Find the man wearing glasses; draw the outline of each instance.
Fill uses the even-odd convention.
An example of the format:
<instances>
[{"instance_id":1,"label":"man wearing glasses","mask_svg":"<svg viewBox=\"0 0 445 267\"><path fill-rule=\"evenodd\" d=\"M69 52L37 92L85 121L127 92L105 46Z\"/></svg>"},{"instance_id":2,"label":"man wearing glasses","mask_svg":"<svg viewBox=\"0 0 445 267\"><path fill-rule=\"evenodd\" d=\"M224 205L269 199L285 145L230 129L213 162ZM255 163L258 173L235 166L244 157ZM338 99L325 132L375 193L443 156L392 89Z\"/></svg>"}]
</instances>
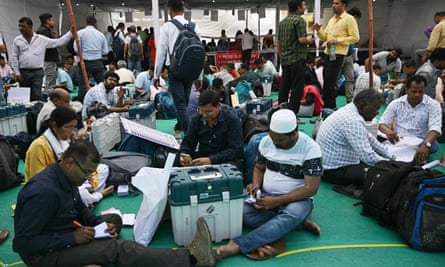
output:
<instances>
[{"instance_id":1,"label":"man wearing glasses","mask_svg":"<svg viewBox=\"0 0 445 267\"><path fill-rule=\"evenodd\" d=\"M379 92L372 89L366 89L356 95L352 103L348 104L332 114L327 119L322 122L316 138L317 143L320 145L323 157L323 167L324 171L322 179L330 183L344 185L352 185L361 186L365 178L365 169L381 160L389 160L391 156L383 145L373 136L369 134L365 125L365 121L371 121L379 112L383 99Z\"/></svg>"},{"instance_id":2,"label":"man wearing glasses","mask_svg":"<svg viewBox=\"0 0 445 267\"><path fill-rule=\"evenodd\" d=\"M240 119L231 111L223 107L219 99L219 94L212 90L206 90L200 93L198 102L199 108L198 110L199 114L195 115L191 120L180 149L180 164L184 166L194 166L225 163L232 163L240 167L243 155L243 144L242 127ZM199 148L197 153L195 150L199 142Z\"/></svg>"},{"instance_id":3,"label":"man wearing glasses","mask_svg":"<svg viewBox=\"0 0 445 267\"><path fill-rule=\"evenodd\" d=\"M187 267L193 264L197 266L214 266L215 261L211 251L211 239L205 220L199 219L197 223L197 233L190 246L185 249L172 249L148 248L129 240L117 240L118 230L113 223L108 223L105 232L109 236L102 239L95 239L95 231L94 226L104 222L103 218L97 216L81 202L77 188L82 183L95 172L100 161L100 156L94 145L88 142L81 140L72 144L65 152L60 162L50 165L28 182L18 194L17 205L14 218L15 236L13 242L13 248L20 256L28 267L54 267L83 266L92 264L139 267L144 267L148 264L155 266L167 266Z\"/></svg>"}]
</instances>

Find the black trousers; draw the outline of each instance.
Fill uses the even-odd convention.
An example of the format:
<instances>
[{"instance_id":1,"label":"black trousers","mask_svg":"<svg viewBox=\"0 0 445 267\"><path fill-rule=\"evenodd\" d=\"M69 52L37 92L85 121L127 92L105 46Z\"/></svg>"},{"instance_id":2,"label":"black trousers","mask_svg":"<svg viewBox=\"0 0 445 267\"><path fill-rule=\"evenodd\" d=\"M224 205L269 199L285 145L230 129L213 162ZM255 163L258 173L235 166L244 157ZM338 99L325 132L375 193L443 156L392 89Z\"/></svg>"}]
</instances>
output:
<instances>
[{"instance_id":1,"label":"black trousers","mask_svg":"<svg viewBox=\"0 0 445 267\"><path fill-rule=\"evenodd\" d=\"M368 168L369 166L363 163L360 163L356 165L350 165L341 167L336 169L324 170L323 177L322 175L322 180L332 184L345 185L349 185L353 184L357 186L362 186L364 182L365 178L365 168Z\"/></svg>"},{"instance_id":2,"label":"black trousers","mask_svg":"<svg viewBox=\"0 0 445 267\"><path fill-rule=\"evenodd\" d=\"M92 78L95 80L96 84L98 84L104 80L104 66L101 58L97 60L93 60L89 61L87 60L84 61L86 70L87 71L88 79ZM81 72L81 68L79 66L80 77L80 81L78 95L78 100L82 102L86 93L86 86Z\"/></svg>"},{"instance_id":3,"label":"black trousers","mask_svg":"<svg viewBox=\"0 0 445 267\"><path fill-rule=\"evenodd\" d=\"M279 91L278 103L289 103L289 108L293 110L296 115L299 111L300 103L303 93L306 67L305 64L305 60L299 60L289 65L282 66L282 79ZM290 96L288 95L290 90Z\"/></svg>"},{"instance_id":4,"label":"black trousers","mask_svg":"<svg viewBox=\"0 0 445 267\"><path fill-rule=\"evenodd\" d=\"M338 78L338 76L342 66L344 58L344 55L336 55L336 59L332 61L329 60L329 56L325 56L325 64L323 74L324 79L323 92L323 99L325 104L325 108L329 108L333 109L336 108L336 85Z\"/></svg>"},{"instance_id":5,"label":"black trousers","mask_svg":"<svg viewBox=\"0 0 445 267\"><path fill-rule=\"evenodd\" d=\"M250 61L252 50L253 49L245 49L247 50L242 50L242 63L245 64L250 67Z\"/></svg>"},{"instance_id":6,"label":"black trousers","mask_svg":"<svg viewBox=\"0 0 445 267\"><path fill-rule=\"evenodd\" d=\"M44 72L42 68L38 68L40 69L20 69L21 77L22 75L24 82L20 85L23 87L30 87L30 101L34 101L41 100L42 83L43 83Z\"/></svg>"}]
</instances>

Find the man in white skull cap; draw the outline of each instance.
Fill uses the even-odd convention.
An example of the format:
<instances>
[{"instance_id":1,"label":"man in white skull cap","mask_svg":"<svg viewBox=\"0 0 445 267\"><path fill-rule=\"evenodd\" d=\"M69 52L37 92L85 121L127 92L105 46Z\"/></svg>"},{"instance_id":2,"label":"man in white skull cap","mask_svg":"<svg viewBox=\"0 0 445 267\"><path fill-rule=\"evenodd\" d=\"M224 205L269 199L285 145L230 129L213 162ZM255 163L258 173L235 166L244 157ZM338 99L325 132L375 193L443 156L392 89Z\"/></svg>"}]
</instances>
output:
<instances>
[{"instance_id":1,"label":"man in white skull cap","mask_svg":"<svg viewBox=\"0 0 445 267\"><path fill-rule=\"evenodd\" d=\"M269 135L264 137L259 144L257 160L253 173L252 183L247 185L246 189L250 196L246 201L243 212L243 221L245 225L254 229L246 235L237 237L217 249L217 257L222 258L236 254L240 252L251 258L258 259L265 259L278 254L286 250L286 245L279 240L289 232L298 229L304 229L319 235L321 230L318 225L308 219L313 209L312 197L317 193L322 173L322 166L321 151L317 143L305 134L298 131L297 119L293 111L286 109L281 109L272 114L271 118Z\"/></svg>"}]
</instances>

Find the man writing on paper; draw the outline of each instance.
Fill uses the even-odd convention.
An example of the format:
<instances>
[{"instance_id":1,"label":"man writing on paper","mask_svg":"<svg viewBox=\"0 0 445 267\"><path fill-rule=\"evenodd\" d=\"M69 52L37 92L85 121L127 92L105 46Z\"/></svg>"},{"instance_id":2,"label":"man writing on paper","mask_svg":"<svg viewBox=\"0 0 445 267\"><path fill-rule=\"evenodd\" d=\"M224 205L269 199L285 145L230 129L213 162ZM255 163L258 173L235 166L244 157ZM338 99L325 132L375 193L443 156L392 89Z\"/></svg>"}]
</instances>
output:
<instances>
[{"instance_id":1,"label":"man writing on paper","mask_svg":"<svg viewBox=\"0 0 445 267\"><path fill-rule=\"evenodd\" d=\"M439 103L427 95L425 95L425 89L427 85L426 79L423 76L415 75L407 80L406 84L405 95L395 100L389 104L379 121L379 130L385 134L387 139L393 144L399 141L400 136L415 136L424 140L417 149L415 156L415 160L419 162L425 162L428 158L428 154L436 152L439 146L436 139L441 135L442 117L442 111ZM389 125L395 125L391 128Z\"/></svg>"},{"instance_id":2,"label":"man writing on paper","mask_svg":"<svg viewBox=\"0 0 445 267\"><path fill-rule=\"evenodd\" d=\"M215 164L226 163L232 163L238 167L242 167L243 149L243 143L242 128L240 120L231 110L224 108L220 102L219 94L213 90L207 90L201 92L198 101L199 109L199 113L192 117L189 127L182 142L180 151L181 153L180 162L183 166ZM199 142L199 148L196 154L195 149Z\"/></svg>"},{"instance_id":3,"label":"man writing on paper","mask_svg":"<svg viewBox=\"0 0 445 267\"><path fill-rule=\"evenodd\" d=\"M102 218L97 216L81 202L77 186L83 184L96 170L101 157L92 143L81 140L71 144L64 154L62 160L58 163L52 164L38 174L25 185L18 195L14 219L15 236L13 242L13 249L18 253L28 267L59 267L82 266L93 264L104 266L138 267L155 266L173 267L204 266L214 266L215 261L211 251L211 239L207 225L201 217L197 223L197 232L191 244L185 249L176 249L148 248L129 240L116 240L117 234L115 225L108 223L105 232L109 234L109 238L95 240L95 227L103 222Z\"/></svg>"}]
</instances>

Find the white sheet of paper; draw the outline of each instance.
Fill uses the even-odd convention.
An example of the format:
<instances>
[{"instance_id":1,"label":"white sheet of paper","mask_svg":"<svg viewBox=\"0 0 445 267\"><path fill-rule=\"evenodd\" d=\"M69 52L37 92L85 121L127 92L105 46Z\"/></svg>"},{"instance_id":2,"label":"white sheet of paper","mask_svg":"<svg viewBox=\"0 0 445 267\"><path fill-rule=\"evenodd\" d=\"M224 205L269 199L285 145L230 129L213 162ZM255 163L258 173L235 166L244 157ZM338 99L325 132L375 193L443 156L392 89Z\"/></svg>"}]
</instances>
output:
<instances>
[{"instance_id":1,"label":"white sheet of paper","mask_svg":"<svg viewBox=\"0 0 445 267\"><path fill-rule=\"evenodd\" d=\"M231 97L232 107L240 106L239 105L238 93L236 92L229 97Z\"/></svg>"},{"instance_id":2,"label":"white sheet of paper","mask_svg":"<svg viewBox=\"0 0 445 267\"><path fill-rule=\"evenodd\" d=\"M30 87L12 87L8 90L8 94L7 103L10 104L15 104L13 103L22 104L26 104L30 103Z\"/></svg>"},{"instance_id":3,"label":"white sheet of paper","mask_svg":"<svg viewBox=\"0 0 445 267\"><path fill-rule=\"evenodd\" d=\"M110 237L109 233L105 232L105 231L107 228L108 227L106 222L102 222L104 223L99 224L94 227L95 231L95 239L107 238Z\"/></svg>"},{"instance_id":4,"label":"white sheet of paper","mask_svg":"<svg viewBox=\"0 0 445 267\"><path fill-rule=\"evenodd\" d=\"M133 213L129 213L127 214L123 214L122 219L123 225L128 226L133 226L135 222L135 214Z\"/></svg>"},{"instance_id":5,"label":"white sheet of paper","mask_svg":"<svg viewBox=\"0 0 445 267\"><path fill-rule=\"evenodd\" d=\"M417 139L416 141L414 138L402 137L398 143L392 144L389 141L385 141L384 144L388 151L390 155L393 155L397 161L409 162L413 161L417 150L418 144Z\"/></svg>"}]
</instances>

